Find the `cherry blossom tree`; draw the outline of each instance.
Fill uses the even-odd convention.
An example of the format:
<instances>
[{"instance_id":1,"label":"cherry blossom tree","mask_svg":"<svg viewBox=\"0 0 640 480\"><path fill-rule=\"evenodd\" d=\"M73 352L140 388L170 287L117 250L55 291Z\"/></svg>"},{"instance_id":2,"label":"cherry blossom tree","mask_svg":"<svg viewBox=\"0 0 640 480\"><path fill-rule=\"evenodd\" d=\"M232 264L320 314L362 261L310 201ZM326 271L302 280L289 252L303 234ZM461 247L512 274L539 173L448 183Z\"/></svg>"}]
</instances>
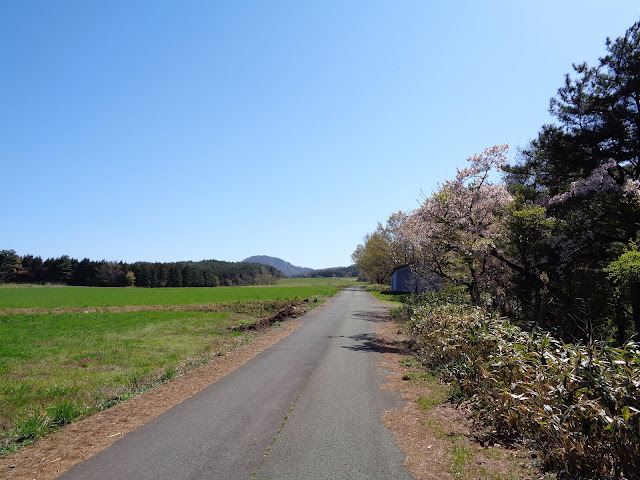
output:
<instances>
[{"instance_id":1,"label":"cherry blossom tree","mask_svg":"<svg viewBox=\"0 0 640 480\"><path fill-rule=\"evenodd\" d=\"M412 244L427 269L457 285L467 286L473 302L477 303L492 274L498 273L503 267L493 252L501 248L499 240L504 232L503 224L512 198L503 184L492 181L492 172L498 172L507 162L508 145L497 145L467 159L469 166L458 170L455 179L445 182L432 196L425 199L421 207L409 215L400 229L400 235Z\"/></svg>"}]
</instances>

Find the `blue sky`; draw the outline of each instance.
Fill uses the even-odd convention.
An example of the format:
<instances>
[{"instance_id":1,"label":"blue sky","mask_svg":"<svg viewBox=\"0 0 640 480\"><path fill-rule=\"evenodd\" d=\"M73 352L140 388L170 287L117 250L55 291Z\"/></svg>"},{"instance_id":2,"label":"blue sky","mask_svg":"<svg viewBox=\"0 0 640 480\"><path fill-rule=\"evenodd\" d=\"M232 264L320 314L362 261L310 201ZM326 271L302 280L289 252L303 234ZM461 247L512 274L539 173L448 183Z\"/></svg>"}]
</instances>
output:
<instances>
[{"instance_id":1,"label":"blue sky","mask_svg":"<svg viewBox=\"0 0 640 480\"><path fill-rule=\"evenodd\" d=\"M605 38L621 36L640 16L638 0L620 1L347 1L63 1L6 0L0 3L0 159L3 208L0 248L49 257L67 254L76 258L161 261L213 259L236 261L258 254L277 256L295 264L317 268L351 264L350 255L363 236L395 211L417 208L421 190L428 194L465 164L466 158L494 144L510 143L512 158L550 119L547 106L574 62L595 63L605 52Z\"/></svg>"}]
</instances>

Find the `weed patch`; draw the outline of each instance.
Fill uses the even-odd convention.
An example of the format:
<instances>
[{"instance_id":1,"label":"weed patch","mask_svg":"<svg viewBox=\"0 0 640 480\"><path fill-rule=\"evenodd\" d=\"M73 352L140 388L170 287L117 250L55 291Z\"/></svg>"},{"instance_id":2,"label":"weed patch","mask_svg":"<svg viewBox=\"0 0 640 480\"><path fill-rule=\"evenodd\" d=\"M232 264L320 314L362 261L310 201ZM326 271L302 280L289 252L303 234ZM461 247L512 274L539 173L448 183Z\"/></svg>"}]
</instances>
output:
<instances>
[{"instance_id":1,"label":"weed patch","mask_svg":"<svg viewBox=\"0 0 640 480\"><path fill-rule=\"evenodd\" d=\"M467 446L454 444L451 449L452 460L451 471L455 478L462 478L464 475L467 468L474 456L475 452L473 448Z\"/></svg>"},{"instance_id":2,"label":"weed patch","mask_svg":"<svg viewBox=\"0 0 640 480\"><path fill-rule=\"evenodd\" d=\"M75 402L69 401L64 401L56 405L47 408L47 414L49 418L48 426L52 428L60 427L73 422L84 413L84 408L78 406Z\"/></svg>"},{"instance_id":3,"label":"weed patch","mask_svg":"<svg viewBox=\"0 0 640 480\"><path fill-rule=\"evenodd\" d=\"M23 445L33 441L42 435L47 431L48 424L47 417L39 413L32 413L21 419L16 420L15 425L14 441L16 444Z\"/></svg>"}]
</instances>

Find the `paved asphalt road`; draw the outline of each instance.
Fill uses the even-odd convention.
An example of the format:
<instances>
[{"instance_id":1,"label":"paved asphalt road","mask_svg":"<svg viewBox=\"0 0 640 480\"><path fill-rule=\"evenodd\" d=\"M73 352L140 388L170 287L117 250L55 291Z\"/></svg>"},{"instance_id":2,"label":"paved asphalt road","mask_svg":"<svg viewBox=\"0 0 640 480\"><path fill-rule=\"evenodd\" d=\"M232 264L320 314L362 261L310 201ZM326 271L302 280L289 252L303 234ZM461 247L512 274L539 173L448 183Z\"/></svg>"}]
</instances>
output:
<instances>
[{"instance_id":1,"label":"paved asphalt road","mask_svg":"<svg viewBox=\"0 0 640 480\"><path fill-rule=\"evenodd\" d=\"M385 381L375 364L381 360L381 349L376 343L374 334L376 321L383 309L374 298L357 287L350 287L333 298L328 305L302 318L304 324L288 336L224 378L116 442L108 449L67 471L60 479L160 480L189 479L249 479L257 472L256 479L413 479L403 464L404 456L395 443L393 434L381 424L382 411L403 405L396 395L378 388Z\"/></svg>"}]
</instances>

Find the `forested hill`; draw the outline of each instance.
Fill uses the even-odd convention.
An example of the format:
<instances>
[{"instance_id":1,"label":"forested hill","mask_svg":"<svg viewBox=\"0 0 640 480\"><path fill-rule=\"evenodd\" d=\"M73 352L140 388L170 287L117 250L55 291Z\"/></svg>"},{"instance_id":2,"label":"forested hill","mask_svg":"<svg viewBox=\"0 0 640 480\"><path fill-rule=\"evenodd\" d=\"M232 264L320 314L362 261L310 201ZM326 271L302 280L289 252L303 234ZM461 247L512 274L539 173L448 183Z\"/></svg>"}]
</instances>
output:
<instances>
[{"instance_id":1,"label":"forested hill","mask_svg":"<svg viewBox=\"0 0 640 480\"><path fill-rule=\"evenodd\" d=\"M281 271L286 276L305 276L313 271L311 268L296 266L279 258L264 255L250 256L242 261L248 263L256 263L274 267Z\"/></svg>"},{"instance_id":2,"label":"forested hill","mask_svg":"<svg viewBox=\"0 0 640 480\"><path fill-rule=\"evenodd\" d=\"M259 256L252 256L247 258L242 262L257 263L277 268L286 276L307 277L358 277L358 272L356 266L352 265L347 267L337 267L322 269L314 269L296 266L279 258L275 257L261 255Z\"/></svg>"}]
</instances>

